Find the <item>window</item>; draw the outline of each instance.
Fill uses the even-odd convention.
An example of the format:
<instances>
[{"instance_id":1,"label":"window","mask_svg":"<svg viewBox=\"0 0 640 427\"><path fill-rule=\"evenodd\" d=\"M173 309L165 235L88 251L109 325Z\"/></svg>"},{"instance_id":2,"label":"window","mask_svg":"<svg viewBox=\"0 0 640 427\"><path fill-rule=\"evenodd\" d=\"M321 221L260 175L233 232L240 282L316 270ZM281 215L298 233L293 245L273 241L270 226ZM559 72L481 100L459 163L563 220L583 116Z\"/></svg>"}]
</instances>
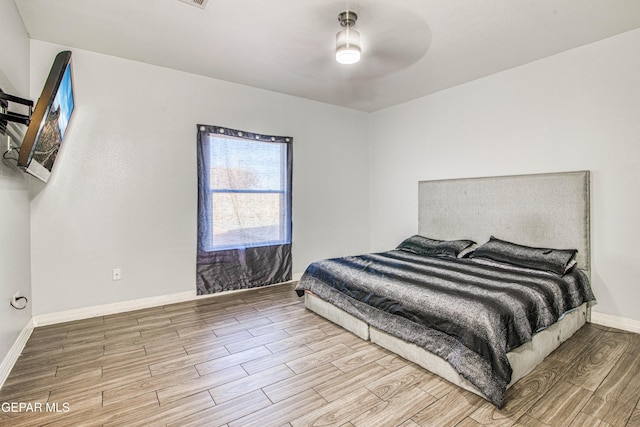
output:
<instances>
[{"instance_id":1,"label":"window","mask_svg":"<svg viewBox=\"0 0 640 427\"><path fill-rule=\"evenodd\" d=\"M286 144L258 141L251 141L211 134L208 138L209 150L209 195L211 207L209 234L206 238L206 247L208 251L234 248L287 243L291 243L290 228L290 204L288 199L289 189L287 176L288 148Z\"/></svg>"},{"instance_id":2,"label":"window","mask_svg":"<svg viewBox=\"0 0 640 427\"><path fill-rule=\"evenodd\" d=\"M229 272L230 255L240 251L251 251L238 255L237 266L232 268L238 277L228 274L227 282L254 280L246 278L247 272L240 268L246 265L249 270L264 270L265 266L258 266L255 261L262 258L265 263L272 262L281 255L272 253L282 247L289 253L283 258L290 263L291 227L291 200L292 138L256 134L215 126L200 125L198 135L199 215L198 245L199 263L210 270L216 265L224 264L224 274L219 271L210 272L210 280L218 282L220 276ZM278 275L256 281L276 283L283 278ZM247 256L253 260L254 265L248 265ZM227 284L222 288L230 286L237 290L236 284Z\"/></svg>"}]
</instances>

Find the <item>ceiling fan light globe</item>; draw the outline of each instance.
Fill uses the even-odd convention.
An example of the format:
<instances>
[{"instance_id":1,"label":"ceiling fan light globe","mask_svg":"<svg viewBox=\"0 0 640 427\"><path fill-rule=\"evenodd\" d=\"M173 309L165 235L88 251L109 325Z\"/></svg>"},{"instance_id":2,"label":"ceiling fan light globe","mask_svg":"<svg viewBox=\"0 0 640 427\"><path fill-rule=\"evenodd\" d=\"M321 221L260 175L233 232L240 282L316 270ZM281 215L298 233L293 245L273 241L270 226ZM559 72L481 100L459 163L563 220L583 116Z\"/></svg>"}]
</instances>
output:
<instances>
[{"instance_id":1,"label":"ceiling fan light globe","mask_svg":"<svg viewBox=\"0 0 640 427\"><path fill-rule=\"evenodd\" d=\"M347 65L357 63L360 59L361 54L360 49L356 46L349 47L344 47L337 49L336 54L336 60L338 63Z\"/></svg>"},{"instance_id":2,"label":"ceiling fan light globe","mask_svg":"<svg viewBox=\"0 0 640 427\"><path fill-rule=\"evenodd\" d=\"M336 34L336 61L342 64L352 64L357 63L360 59L361 52L360 43L360 33L348 27Z\"/></svg>"}]
</instances>

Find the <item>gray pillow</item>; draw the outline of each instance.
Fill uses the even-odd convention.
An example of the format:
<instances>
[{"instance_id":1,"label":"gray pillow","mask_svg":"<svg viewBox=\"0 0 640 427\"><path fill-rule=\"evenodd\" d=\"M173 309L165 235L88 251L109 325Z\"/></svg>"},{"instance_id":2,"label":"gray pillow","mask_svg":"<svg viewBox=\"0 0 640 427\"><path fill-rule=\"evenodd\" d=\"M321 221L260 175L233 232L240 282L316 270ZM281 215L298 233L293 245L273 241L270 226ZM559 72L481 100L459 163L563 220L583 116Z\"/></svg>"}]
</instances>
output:
<instances>
[{"instance_id":1,"label":"gray pillow","mask_svg":"<svg viewBox=\"0 0 640 427\"><path fill-rule=\"evenodd\" d=\"M461 256L466 252L465 250L472 247L476 243L470 240L437 240L418 235L414 235L404 240L396 249L421 255L450 257L455 258Z\"/></svg>"},{"instance_id":2,"label":"gray pillow","mask_svg":"<svg viewBox=\"0 0 640 427\"><path fill-rule=\"evenodd\" d=\"M518 266L553 272L560 275L564 274L574 266L577 250L573 249L564 249L538 248L521 245L498 239L491 235L490 240L484 244L479 246L470 254L469 258L485 258Z\"/></svg>"}]
</instances>

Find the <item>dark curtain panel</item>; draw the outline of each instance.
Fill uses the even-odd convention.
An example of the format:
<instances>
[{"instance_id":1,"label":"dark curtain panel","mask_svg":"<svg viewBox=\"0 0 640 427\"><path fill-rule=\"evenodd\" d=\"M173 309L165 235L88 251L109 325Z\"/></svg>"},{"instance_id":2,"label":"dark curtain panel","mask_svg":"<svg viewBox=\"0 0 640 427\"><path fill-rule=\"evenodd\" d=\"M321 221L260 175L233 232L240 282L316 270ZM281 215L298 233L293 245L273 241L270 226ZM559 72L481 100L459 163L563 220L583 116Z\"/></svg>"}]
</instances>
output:
<instances>
[{"instance_id":1,"label":"dark curtain panel","mask_svg":"<svg viewBox=\"0 0 640 427\"><path fill-rule=\"evenodd\" d=\"M292 228L291 213L292 163L292 138L252 133L218 126L198 125L197 157L198 173L198 234L197 293L201 295L230 290L252 288L291 280L292 272L291 241Z\"/></svg>"}]
</instances>

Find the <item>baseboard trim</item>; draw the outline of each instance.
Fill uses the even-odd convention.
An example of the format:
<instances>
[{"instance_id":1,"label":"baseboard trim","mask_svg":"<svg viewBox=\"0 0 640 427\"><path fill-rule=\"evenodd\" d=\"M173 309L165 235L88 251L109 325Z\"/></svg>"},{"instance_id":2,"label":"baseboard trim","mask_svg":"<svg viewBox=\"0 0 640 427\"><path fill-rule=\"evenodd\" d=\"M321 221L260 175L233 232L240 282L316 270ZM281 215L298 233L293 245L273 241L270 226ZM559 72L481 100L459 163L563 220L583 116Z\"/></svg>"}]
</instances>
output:
<instances>
[{"instance_id":1,"label":"baseboard trim","mask_svg":"<svg viewBox=\"0 0 640 427\"><path fill-rule=\"evenodd\" d=\"M195 299L197 295L195 291L188 291L179 293L139 299L77 309L34 316L33 319L34 326L43 326L67 322L120 313L175 303L189 301Z\"/></svg>"},{"instance_id":2,"label":"baseboard trim","mask_svg":"<svg viewBox=\"0 0 640 427\"><path fill-rule=\"evenodd\" d=\"M5 357L0 365L0 389L1 389L23 350L35 326L32 318L23 329Z\"/></svg>"},{"instance_id":3,"label":"baseboard trim","mask_svg":"<svg viewBox=\"0 0 640 427\"><path fill-rule=\"evenodd\" d=\"M596 324L610 327L630 332L636 333L640 333L640 321L632 319L629 319L598 312L591 310L591 318L590 322Z\"/></svg>"}]
</instances>

